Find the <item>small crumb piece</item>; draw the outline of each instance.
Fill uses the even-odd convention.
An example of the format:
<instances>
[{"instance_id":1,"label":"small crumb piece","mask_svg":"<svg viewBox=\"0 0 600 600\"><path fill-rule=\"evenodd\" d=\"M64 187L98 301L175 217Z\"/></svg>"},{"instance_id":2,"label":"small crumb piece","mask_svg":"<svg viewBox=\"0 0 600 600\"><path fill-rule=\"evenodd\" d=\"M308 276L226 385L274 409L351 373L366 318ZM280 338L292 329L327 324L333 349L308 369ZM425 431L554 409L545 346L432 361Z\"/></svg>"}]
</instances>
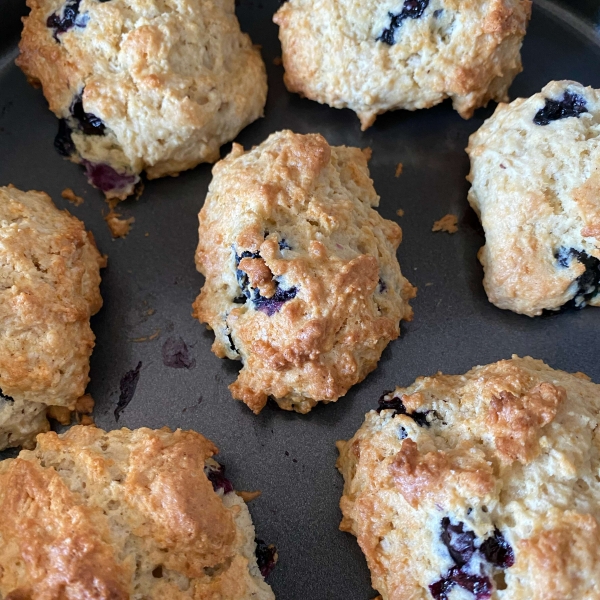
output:
<instances>
[{"instance_id":1,"label":"small crumb piece","mask_svg":"<svg viewBox=\"0 0 600 600\"><path fill-rule=\"evenodd\" d=\"M372 151L371 147L365 147L367 148L363 148L362 151L368 161L370 161L370 160L372 156Z\"/></svg>"},{"instance_id":2,"label":"small crumb piece","mask_svg":"<svg viewBox=\"0 0 600 600\"><path fill-rule=\"evenodd\" d=\"M261 495L261 491L252 491L254 492L246 491L235 491L236 494L244 500L244 502L249 502L255 499Z\"/></svg>"},{"instance_id":3,"label":"small crumb piece","mask_svg":"<svg viewBox=\"0 0 600 600\"><path fill-rule=\"evenodd\" d=\"M591 381L591 377L584 373L579 371L572 374L574 375L574 376L587 381Z\"/></svg>"},{"instance_id":4,"label":"small crumb piece","mask_svg":"<svg viewBox=\"0 0 600 600\"><path fill-rule=\"evenodd\" d=\"M458 219L455 215L451 214L447 214L439 220L435 222L432 228L432 232L442 231L450 233L450 234L458 232Z\"/></svg>"},{"instance_id":5,"label":"small crumb piece","mask_svg":"<svg viewBox=\"0 0 600 600\"><path fill-rule=\"evenodd\" d=\"M137 343L142 342L151 341L157 338L160 334L161 329L157 329L154 333L149 336L141 337L132 339L131 341Z\"/></svg>"},{"instance_id":6,"label":"small crumb piece","mask_svg":"<svg viewBox=\"0 0 600 600\"><path fill-rule=\"evenodd\" d=\"M273 59L273 65L277 66L281 66L283 64L282 57L280 56L278 56Z\"/></svg>"},{"instance_id":7,"label":"small crumb piece","mask_svg":"<svg viewBox=\"0 0 600 600\"><path fill-rule=\"evenodd\" d=\"M401 217L404 216L405 213L403 209L398 209L396 212L397 215Z\"/></svg>"},{"instance_id":8,"label":"small crumb piece","mask_svg":"<svg viewBox=\"0 0 600 600\"><path fill-rule=\"evenodd\" d=\"M76 206L80 206L84 202L83 198L75 194L71 188L66 188L61 192L61 196Z\"/></svg>"},{"instance_id":9,"label":"small crumb piece","mask_svg":"<svg viewBox=\"0 0 600 600\"><path fill-rule=\"evenodd\" d=\"M146 238L147 237L149 236L149 232L147 232L144 234Z\"/></svg>"},{"instance_id":10,"label":"small crumb piece","mask_svg":"<svg viewBox=\"0 0 600 600\"><path fill-rule=\"evenodd\" d=\"M99 268L102 269L107 267L108 261L108 256L107 254L103 254L100 256L99 263Z\"/></svg>"},{"instance_id":11,"label":"small crumb piece","mask_svg":"<svg viewBox=\"0 0 600 600\"><path fill-rule=\"evenodd\" d=\"M151 308L147 310L146 313L149 316L153 315L156 312L155 309Z\"/></svg>"},{"instance_id":12,"label":"small crumb piece","mask_svg":"<svg viewBox=\"0 0 600 600\"><path fill-rule=\"evenodd\" d=\"M84 426L94 426L95 424L94 420L91 416L87 415L82 415L80 419L80 424Z\"/></svg>"},{"instance_id":13,"label":"small crumb piece","mask_svg":"<svg viewBox=\"0 0 600 600\"><path fill-rule=\"evenodd\" d=\"M79 413L87 414L91 414L93 410L95 402L90 394L86 394L77 399L75 406L75 411Z\"/></svg>"},{"instance_id":14,"label":"small crumb piece","mask_svg":"<svg viewBox=\"0 0 600 600\"><path fill-rule=\"evenodd\" d=\"M399 162L401 163L398 163L395 171L395 177L397 178L402 174L403 170L403 163Z\"/></svg>"},{"instance_id":15,"label":"small crumb piece","mask_svg":"<svg viewBox=\"0 0 600 600\"><path fill-rule=\"evenodd\" d=\"M47 415L48 417L57 421L63 425L69 425L71 422L71 412L69 408L61 406L50 406L47 411Z\"/></svg>"},{"instance_id":16,"label":"small crumb piece","mask_svg":"<svg viewBox=\"0 0 600 600\"><path fill-rule=\"evenodd\" d=\"M433 283L429 282L425 284L425 287L428 287L433 285Z\"/></svg>"},{"instance_id":17,"label":"small crumb piece","mask_svg":"<svg viewBox=\"0 0 600 600\"><path fill-rule=\"evenodd\" d=\"M131 225L135 220L134 216L126 219L121 219L121 214L114 211L114 205L110 205L110 211L104 218L112 234L113 238L119 238L127 236L131 229Z\"/></svg>"}]
</instances>

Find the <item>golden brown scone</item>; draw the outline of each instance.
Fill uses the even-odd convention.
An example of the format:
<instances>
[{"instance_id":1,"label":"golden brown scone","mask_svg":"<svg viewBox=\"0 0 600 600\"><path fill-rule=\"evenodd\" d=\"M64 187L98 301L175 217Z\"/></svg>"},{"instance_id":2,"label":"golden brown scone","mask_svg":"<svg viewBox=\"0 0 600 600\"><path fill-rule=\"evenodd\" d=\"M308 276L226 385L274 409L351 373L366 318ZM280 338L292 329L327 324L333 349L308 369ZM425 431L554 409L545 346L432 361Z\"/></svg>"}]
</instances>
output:
<instances>
[{"instance_id":1,"label":"golden brown scone","mask_svg":"<svg viewBox=\"0 0 600 600\"><path fill-rule=\"evenodd\" d=\"M587 304L600 307L600 91L572 81L554 81L529 98L499 105L494 114L470 138L467 150L471 160L469 202L479 216L486 234L486 243L478 254L485 271L484 286L490 301L500 308L531 316L541 315L544 310L556 310L567 304L580 308Z\"/></svg>"},{"instance_id":2,"label":"golden brown scone","mask_svg":"<svg viewBox=\"0 0 600 600\"><path fill-rule=\"evenodd\" d=\"M385 600L425 599L444 600L594 600L600 599L600 386L581 375L551 369L540 360L516 357L476 368L461 376L419 377L409 388L399 388L381 398L379 410L367 413L364 424L350 441L337 443L340 453L338 465L346 481L340 505L343 513L341 529L354 533L367 559L374 586Z\"/></svg>"},{"instance_id":3,"label":"golden brown scone","mask_svg":"<svg viewBox=\"0 0 600 600\"><path fill-rule=\"evenodd\" d=\"M38 435L35 451L22 451L17 458L0 463L0 561L0 598L7 600L79 600L85 598L97 600L177 600L268 600L275 597L262 578L255 557L254 528L245 503L231 490L226 492L207 477L217 463L211 458L218 448L197 432L141 429L106 432L94 427L75 426L59 437L55 432Z\"/></svg>"},{"instance_id":4,"label":"golden brown scone","mask_svg":"<svg viewBox=\"0 0 600 600\"><path fill-rule=\"evenodd\" d=\"M521 69L520 49L531 11L531 0L317 0L288 0L276 14L273 20L280 26L279 35L282 45L286 87L291 91L336 108L349 108L358 114L363 130L371 126L378 115L389 110L429 108L450 97L455 109L465 118L469 118L475 109L491 100L506 101L508 88Z\"/></svg>"},{"instance_id":5,"label":"golden brown scone","mask_svg":"<svg viewBox=\"0 0 600 600\"><path fill-rule=\"evenodd\" d=\"M32 443L36 433L47 430L45 415L46 405L56 405L74 409L78 398L83 395L88 382L89 360L94 344L94 335L90 327L90 317L100 309L102 302L99 289L102 258L90 233L86 232L83 223L65 211L58 210L46 194L34 191L22 192L11 186L0 188L0 320L2 327L0 334L0 448Z\"/></svg>"},{"instance_id":6,"label":"golden brown scone","mask_svg":"<svg viewBox=\"0 0 600 600\"><path fill-rule=\"evenodd\" d=\"M17 62L33 84L41 84L50 108L61 121L55 145L61 153L84 167L89 181L111 198L123 199L133 193L143 170L150 179L177 174L202 162L213 162L219 158L219 146L233 138L247 125L262 115L267 89L265 68L258 49L253 47L249 37L241 32L234 11L234 0L182 0L174 3L156 0L29 0L30 15L26 17Z\"/></svg>"},{"instance_id":7,"label":"golden brown scone","mask_svg":"<svg viewBox=\"0 0 600 600\"><path fill-rule=\"evenodd\" d=\"M214 354L244 362L236 382L229 387L233 395L258 413L271 395L282 408L307 413L318 401L334 402L374 369L387 343L398 337L401 319L409 320L413 314L408 302L416 292L402 275L395 253L403 233L398 225L381 217L373 208L380 202L369 175L365 154L358 147L333 147L319 134L300 135L285 130L271 135L264 143L247 153L235 143L230 155L213 167L213 180L200 215L199 241L195 264L207 280L194 305L195 316L215 331Z\"/></svg>"}]
</instances>

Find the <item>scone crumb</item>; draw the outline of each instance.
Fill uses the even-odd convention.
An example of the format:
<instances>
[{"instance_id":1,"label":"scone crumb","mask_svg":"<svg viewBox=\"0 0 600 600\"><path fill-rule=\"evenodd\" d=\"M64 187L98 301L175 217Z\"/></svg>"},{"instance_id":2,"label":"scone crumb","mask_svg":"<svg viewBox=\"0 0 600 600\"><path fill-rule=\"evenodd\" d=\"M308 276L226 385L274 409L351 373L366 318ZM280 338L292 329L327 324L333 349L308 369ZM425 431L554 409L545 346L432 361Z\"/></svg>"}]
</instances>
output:
<instances>
[{"instance_id":1,"label":"scone crumb","mask_svg":"<svg viewBox=\"0 0 600 600\"><path fill-rule=\"evenodd\" d=\"M235 491L235 493L247 503L257 498L261 495L261 491Z\"/></svg>"},{"instance_id":2,"label":"scone crumb","mask_svg":"<svg viewBox=\"0 0 600 600\"><path fill-rule=\"evenodd\" d=\"M403 170L403 163L399 162L396 167L395 173L395 177L397 178L402 174Z\"/></svg>"},{"instance_id":3,"label":"scone crumb","mask_svg":"<svg viewBox=\"0 0 600 600\"><path fill-rule=\"evenodd\" d=\"M432 232L443 231L452 234L458 232L458 225L457 227L458 220L457 216L452 214L448 214L433 223Z\"/></svg>"},{"instance_id":4,"label":"scone crumb","mask_svg":"<svg viewBox=\"0 0 600 600\"><path fill-rule=\"evenodd\" d=\"M372 148L370 147L365 147L367 148L363 148L362 151L365 156L367 161L371 161L370 160L372 157Z\"/></svg>"},{"instance_id":5,"label":"scone crumb","mask_svg":"<svg viewBox=\"0 0 600 600\"><path fill-rule=\"evenodd\" d=\"M582 372L578 371L578 372L573 373L574 376L587 381L592 381L591 377L586 374Z\"/></svg>"},{"instance_id":6,"label":"scone crumb","mask_svg":"<svg viewBox=\"0 0 600 600\"><path fill-rule=\"evenodd\" d=\"M95 424L94 420L91 416L87 415L82 415L80 419L80 424L84 426L95 426Z\"/></svg>"},{"instance_id":7,"label":"scone crumb","mask_svg":"<svg viewBox=\"0 0 600 600\"><path fill-rule=\"evenodd\" d=\"M91 414L93 410L95 403L91 395L89 393L84 395L77 399L75 406L75 411L79 413L86 414Z\"/></svg>"},{"instance_id":8,"label":"scone crumb","mask_svg":"<svg viewBox=\"0 0 600 600\"><path fill-rule=\"evenodd\" d=\"M79 206L84 203L84 199L80 196L76 195L71 188L65 188L61 193L62 198L66 199L70 202L75 206Z\"/></svg>"},{"instance_id":9,"label":"scone crumb","mask_svg":"<svg viewBox=\"0 0 600 600\"><path fill-rule=\"evenodd\" d=\"M151 341L159 337L161 330L157 329L154 333L149 336L147 336L136 338L134 338L130 341L138 343L141 342ZM153 313L149 313L147 314L151 314Z\"/></svg>"},{"instance_id":10,"label":"scone crumb","mask_svg":"<svg viewBox=\"0 0 600 600\"><path fill-rule=\"evenodd\" d=\"M397 209L396 214L401 217L404 216L405 212L403 209Z\"/></svg>"},{"instance_id":11,"label":"scone crumb","mask_svg":"<svg viewBox=\"0 0 600 600\"><path fill-rule=\"evenodd\" d=\"M71 412L69 408L62 406L50 406L47 411L48 418L58 421L61 425L69 425L71 422Z\"/></svg>"},{"instance_id":12,"label":"scone crumb","mask_svg":"<svg viewBox=\"0 0 600 600\"><path fill-rule=\"evenodd\" d=\"M111 204L109 213L104 218L111 232L112 238L117 238L126 237L130 231L131 225L135 220L135 218L131 217L124 219L120 218L122 215L114 210L114 205Z\"/></svg>"},{"instance_id":13,"label":"scone crumb","mask_svg":"<svg viewBox=\"0 0 600 600\"><path fill-rule=\"evenodd\" d=\"M273 59L273 65L277 66L281 66L283 64L282 57L280 56L278 56Z\"/></svg>"}]
</instances>

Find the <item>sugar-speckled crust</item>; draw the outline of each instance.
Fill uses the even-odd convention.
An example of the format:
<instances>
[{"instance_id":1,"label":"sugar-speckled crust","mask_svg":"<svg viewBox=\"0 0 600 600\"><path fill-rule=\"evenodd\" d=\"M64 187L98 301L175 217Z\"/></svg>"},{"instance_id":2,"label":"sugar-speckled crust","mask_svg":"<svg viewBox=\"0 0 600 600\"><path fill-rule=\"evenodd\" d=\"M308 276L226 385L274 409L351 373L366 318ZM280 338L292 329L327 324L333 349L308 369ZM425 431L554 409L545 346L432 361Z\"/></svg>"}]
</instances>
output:
<instances>
[{"instance_id":1,"label":"sugar-speckled crust","mask_svg":"<svg viewBox=\"0 0 600 600\"><path fill-rule=\"evenodd\" d=\"M495 112L471 138L467 149L471 162L469 202L480 217L486 234L486 245L480 249L479 258L485 269L484 285L490 301L501 308L532 316L541 314L544 309L555 310L572 300L579 306L585 304L600 305L600 294L584 290L587 284L581 277L586 269L583 263L565 253L574 250L600 260L600 92L571 81L550 82L540 93L526 99L518 99L509 104L500 104ZM559 101L566 92L576 94L584 99L588 112L538 125L533 121L549 100ZM591 284L600 277L599 265L591 265L590 272L585 276Z\"/></svg>"},{"instance_id":2,"label":"sugar-speckled crust","mask_svg":"<svg viewBox=\"0 0 600 600\"><path fill-rule=\"evenodd\" d=\"M358 114L363 130L372 125L377 115L389 110L429 108L451 97L455 110L468 119L475 109L491 100L506 101L508 88L521 69L520 49L531 9L531 0L418 0L417 4L424 8L420 18L403 18L391 45L379 39L390 26L392 17L409 8L404 0L289 0L276 13L274 20L280 27L279 36L282 44L286 86L291 91L336 108L350 108Z\"/></svg>"},{"instance_id":3,"label":"sugar-speckled crust","mask_svg":"<svg viewBox=\"0 0 600 600\"><path fill-rule=\"evenodd\" d=\"M0 391L13 401L0 400L0 447L11 440L28 438L30 442L34 434L47 428L45 417L41 412L39 404L64 406L73 409L78 398L83 395L88 382L89 360L95 339L90 326L90 316L96 313L102 305L99 289L102 258L90 233L86 232L83 223L65 211L58 211L49 196L41 192L22 192L11 186L0 188L0 323ZM24 403L36 403L27 408Z\"/></svg>"},{"instance_id":4,"label":"sugar-speckled crust","mask_svg":"<svg viewBox=\"0 0 600 600\"><path fill-rule=\"evenodd\" d=\"M52 432L38 436L36 450L21 452L18 458L0 463L0 510L4 516L0 521L0 596L6 600L30 599L163 600L270 600L275 596L260 575L254 554L254 528L245 503L234 493L215 492L204 472L205 461L217 452L217 448L197 432L176 430L123 429L107 433L94 427L75 426L61 437Z\"/></svg>"},{"instance_id":5,"label":"sugar-speckled crust","mask_svg":"<svg viewBox=\"0 0 600 600\"><path fill-rule=\"evenodd\" d=\"M449 549L460 550L461 538L443 541L444 526L463 530L463 553L470 544L472 554L460 572L482 575L479 597L455 583L443 598L450 600L485 598L496 600L598 600L600 596L600 428L600 387L580 372L574 375L551 369L540 360L514 358L474 369L463 376L437 376L420 378L407 388L398 388L385 398L401 398L407 414L395 414L393 410L371 411L359 431L347 442L339 442L340 457L338 465L346 480L340 505L343 513L341 528L356 535L368 562L374 585L385 600L426 599L434 597L428 589L459 565ZM498 534L512 551L512 560L489 557L490 539Z\"/></svg>"},{"instance_id":6,"label":"sugar-speckled crust","mask_svg":"<svg viewBox=\"0 0 600 600\"><path fill-rule=\"evenodd\" d=\"M234 11L234 0L182 0L178 2L159 0L80 0L76 25L55 37L47 24L48 17L64 10L65 0L27 0L32 12L25 19L18 63L32 82L41 84L52 111L70 125L76 150L71 159L86 166L88 178L110 198L124 198L133 192L142 170L151 178L173 175L202 163L218 160L220 146L235 137L241 129L262 115L267 89L265 68L258 49L252 46L250 38L241 32ZM83 92L83 110L100 118L106 127L105 135L85 135L73 117L71 109L75 98ZM119 182L105 185L90 165L110 165L121 177Z\"/></svg>"},{"instance_id":7,"label":"sugar-speckled crust","mask_svg":"<svg viewBox=\"0 0 600 600\"><path fill-rule=\"evenodd\" d=\"M217 356L243 360L243 367L230 389L234 397L242 400L255 412L259 412L271 395L282 408L307 413L318 401L333 402L374 369L387 343L399 336L399 322L413 316L408 301L416 292L401 273L395 253L402 237L400 226L381 217L374 208L380 202L369 176L366 157L357 147L332 147L318 134L302 135L284 131L271 135L264 143L245 154L242 147L235 144L230 155L213 167L213 180L200 215L199 241L195 264L207 280L194 305L195 316L215 331L213 350ZM287 295L296 295L278 304L274 301ZM248 298L260 294L258 302Z\"/></svg>"}]
</instances>

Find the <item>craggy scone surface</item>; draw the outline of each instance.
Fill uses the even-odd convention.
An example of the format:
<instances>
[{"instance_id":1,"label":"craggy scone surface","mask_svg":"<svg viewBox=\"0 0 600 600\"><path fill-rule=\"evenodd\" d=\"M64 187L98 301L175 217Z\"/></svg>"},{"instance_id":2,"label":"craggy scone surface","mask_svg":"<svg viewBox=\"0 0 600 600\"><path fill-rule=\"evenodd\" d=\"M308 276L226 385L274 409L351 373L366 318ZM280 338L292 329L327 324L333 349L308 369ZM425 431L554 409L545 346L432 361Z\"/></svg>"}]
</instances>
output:
<instances>
[{"instance_id":1,"label":"craggy scone surface","mask_svg":"<svg viewBox=\"0 0 600 600\"><path fill-rule=\"evenodd\" d=\"M45 405L58 405L73 409L78 398L83 395L88 382L89 362L95 339L90 326L90 317L100 309L102 302L99 289L100 267L104 262L90 233L86 232L83 223L65 211L58 210L46 194L34 191L24 192L10 186L0 188L0 321L2 325L0 338L0 448L31 442L37 432L46 430Z\"/></svg>"},{"instance_id":2,"label":"craggy scone surface","mask_svg":"<svg viewBox=\"0 0 600 600\"><path fill-rule=\"evenodd\" d=\"M242 147L235 144L230 155L215 166L209 192L200 214L199 241L195 262L207 280L194 305L196 317L215 331L213 350L217 356L243 360L243 368L230 388L234 397L242 400L257 413L272 395L281 407L307 413L318 401L333 402L374 369L386 344L399 336L399 322L413 316L408 301L416 292L401 273L395 253L401 239L400 226L381 217L374 209L379 200L369 175L365 154L358 148L330 146L322 136L284 131L271 135L264 143L245 154Z\"/></svg>"},{"instance_id":3,"label":"craggy scone surface","mask_svg":"<svg viewBox=\"0 0 600 600\"><path fill-rule=\"evenodd\" d=\"M531 9L531 0L318 0L289 0L276 13L274 20L280 27L279 35L282 44L286 86L291 91L337 108L349 108L356 112L364 129L372 125L377 115L390 110L428 108L451 97L455 109L465 118L470 117L475 109L491 100L507 100L507 91L514 78L521 70L520 49Z\"/></svg>"},{"instance_id":4,"label":"craggy scone surface","mask_svg":"<svg viewBox=\"0 0 600 600\"><path fill-rule=\"evenodd\" d=\"M56 144L58 150L84 165L89 181L110 197L122 199L133 192L142 170L151 178L173 175L207 161L212 162L219 158L219 146L235 137L242 128L262 115L267 89L265 68L257 48L253 47L250 38L241 32L234 11L234 0L183 0L176 2L161 0L27 0L32 12L25 19L18 64L32 81L41 84L51 110L62 120Z\"/></svg>"},{"instance_id":5,"label":"craggy scone surface","mask_svg":"<svg viewBox=\"0 0 600 600\"><path fill-rule=\"evenodd\" d=\"M7 599L67 599L92 598L100 600L184 599L205 600L269 600L275 597L260 575L254 554L254 530L246 505L235 492L217 493L204 472L206 462L218 450L209 440L192 431L161 429L118 430L107 433L94 427L75 426L61 437L52 432L38 436L38 445L34 451L22 451L17 459L0 462L0 510L4 516L0 521L0 597Z\"/></svg>"},{"instance_id":6,"label":"craggy scone surface","mask_svg":"<svg viewBox=\"0 0 600 600\"><path fill-rule=\"evenodd\" d=\"M399 388L380 399L380 410L367 413L364 424L350 441L337 443L340 451L339 466L346 480L340 505L343 513L341 528L356 535L371 569L372 581L385 600L423 599L450 600L597 600L600 596L600 441L598 425L600 413L600 387L583 375L554 370L538 360L516 357L474 369L463 376L420 377L409 388Z\"/></svg>"},{"instance_id":7,"label":"craggy scone surface","mask_svg":"<svg viewBox=\"0 0 600 600\"><path fill-rule=\"evenodd\" d=\"M575 306L600 305L600 112L600 91L569 81L554 81L530 98L499 105L494 114L470 139L468 148L471 164L469 201L480 217L486 236L486 243L478 255L485 271L484 285L490 301L500 307L531 316L540 315L544 309L555 310L568 303Z\"/></svg>"}]
</instances>

